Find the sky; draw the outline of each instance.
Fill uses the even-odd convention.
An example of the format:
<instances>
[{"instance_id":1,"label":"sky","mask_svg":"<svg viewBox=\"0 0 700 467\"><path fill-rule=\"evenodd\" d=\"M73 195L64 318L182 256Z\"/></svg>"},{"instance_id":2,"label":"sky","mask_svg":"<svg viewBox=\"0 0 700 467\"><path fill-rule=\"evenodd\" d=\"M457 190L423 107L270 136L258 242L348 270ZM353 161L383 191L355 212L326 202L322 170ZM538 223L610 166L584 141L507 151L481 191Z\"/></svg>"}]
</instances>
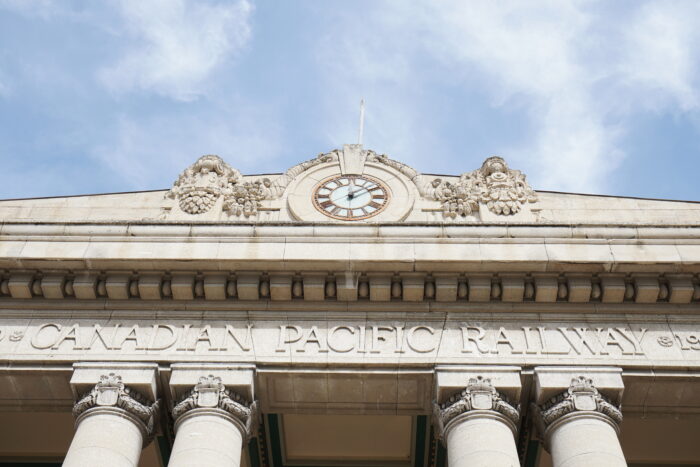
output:
<instances>
[{"instance_id":1,"label":"sky","mask_svg":"<svg viewBox=\"0 0 700 467\"><path fill-rule=\"evenodd\" d=\"M542 190L700 201L700 0L606 1L329 0L0 0L0 195L1 199L160 189L168 189L181 171L203 154L217 154L244 174L281 172L299 162L358 140L359 100L365 99L364 146L406 163L424 173L457 174L477 169L486 157L500 154L512 168L525 172L532 188Z\"/></svg>"}]
</instances>

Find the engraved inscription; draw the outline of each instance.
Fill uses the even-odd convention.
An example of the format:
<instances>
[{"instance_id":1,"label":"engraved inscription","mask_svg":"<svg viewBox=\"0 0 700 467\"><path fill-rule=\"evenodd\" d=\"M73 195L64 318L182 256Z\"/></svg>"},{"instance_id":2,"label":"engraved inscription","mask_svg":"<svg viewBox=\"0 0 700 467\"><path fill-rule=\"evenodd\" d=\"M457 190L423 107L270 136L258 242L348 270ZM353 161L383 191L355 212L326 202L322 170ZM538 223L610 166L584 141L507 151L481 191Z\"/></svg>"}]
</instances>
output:
<instances>
[{"instance_id":1,"label":"engraved inscription","mask_svg":"<svg viewBox=\"0 0 700 467\"><path fill-rule=\"evenodd\" d=\"M265 361L278 361L280 357L307 362L320 358L332 358L344 361L370 361L381 358L419 362L455 362L499 359L511 362L545 362L550 359L591 360L608 362L617 359L645 361L650 358L675 359L682 350L685 359L700 357L700 333L692 328L659 330L642 324L609 324L599 325L588 323L545 324L539 321L506 322L432 321L422 323L381 320L274 320L189 321L181 320L164 320L154 324L145 320L119 320L95 322L87 319L18 323L4 325L0 320L0 353L10 359L52 355L69 360L76 356L91 358L109 358L123 355L147 357L156 354L163 358L188 356L220 358L225 355Z\"/></svg>"},{"instance_id":2,"label":"engraved inscription","mask_svg":"<svg viewBox=\"0 0 700 467\"><path fill-rule=\"evenodd\" d=\"M604 356L612 354L631 355L645 355L641 344L648 329L642 328L634 331L626 327L565 327L523 326L518 329L508 329L501 327L494 329L486 329L480 326L461 326L462 352L467 354L556 355L566 356L571 355Z\"/></svg>"}]
</instances>

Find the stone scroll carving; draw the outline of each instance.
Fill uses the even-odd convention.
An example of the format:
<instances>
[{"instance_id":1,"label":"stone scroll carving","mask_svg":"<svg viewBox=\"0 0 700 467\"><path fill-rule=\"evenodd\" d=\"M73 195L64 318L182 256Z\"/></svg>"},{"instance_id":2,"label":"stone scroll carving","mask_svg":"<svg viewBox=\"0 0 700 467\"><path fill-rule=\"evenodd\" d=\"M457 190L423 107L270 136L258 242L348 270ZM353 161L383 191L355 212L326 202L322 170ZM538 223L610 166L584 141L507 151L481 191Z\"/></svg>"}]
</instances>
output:
<instances>
[{"instance_id":1,"label":"stone scroll carving","mask_svg":"<svg viewBox=\"0 0 700 467\"><path fill-rule=\"evenodd\" d=\"M576 412L597 412L607 416L612 421L617 425L621 424L623 417L621 411L599 392L595 387L592 380L584 376L580 376L572 379L570 386L565 392L554 397L539 407L535 407L538 417L539 428L543 434L555 422L565 415Z\"/></svg>"},{"instance_id":2,"label":"stone scroll carving","mask_svg":"<svg viewBox=\"0 0 700 467\"><path fill-rule=\"evenodd\" d=\"M107 375L102 375L99 382L85 395L76 402L73 409L73 415L79 420L88 410L100 407L116 407L122 409L143 423L141 427L145 441L153 435L155 420L155 415L159 406L159 400L151 404L145 397L125 386L120 376L112 372Z\"/></svg>"},{"instance_id":3,"label":"stone scroll carving","mask_svg":"<svg viewBox=\"0 0 700 467\"><path fill-rule=\"evenodd\" d=\"M479 375L475 378L470 378L464 390L454 395L442 404L435 406L435 417L437 420L438 432L442 434L449 423L460 415L475 410L490 410L501 414L516 427L520 418L519 407L515 406L502 394L497 391L489 378L485 378Z\"/></svg>"},{"instance_id":4,"label":"stone scroll carving","mask_svg":"<svg viewBox=\"0 0 700 467\"><path fill-rule=\"evenodd\" d=\"M457 182L451 182L438 179L433 180L428 190L432 198L440 202L443 215L448 218L463 217L478 211L480 204L485 204L492 213L499 215L511 215L519 212L524 204L537 201L537 195L527 183L525 175L517 170L509 169L503 158L494 156L485 160L480 169L462 174Z\"/></svg>"},{"instance_id":5,"label":"stone scroll carving","mask_svg":"<svg viewBox=\"0 0 700 467\"><path fill-rule=\"evenodd\" d=\"M247 403L243 397L236 393L227 389L219 377L210 375L200 378L198 383L182 400L173 407L172 414L176 422L182 416L194 409L219 409L224 411L240 422L245 429L246 436L251 436L254 432L254 425L257 419L257 402Z\"/></svg>"}]
</instances>

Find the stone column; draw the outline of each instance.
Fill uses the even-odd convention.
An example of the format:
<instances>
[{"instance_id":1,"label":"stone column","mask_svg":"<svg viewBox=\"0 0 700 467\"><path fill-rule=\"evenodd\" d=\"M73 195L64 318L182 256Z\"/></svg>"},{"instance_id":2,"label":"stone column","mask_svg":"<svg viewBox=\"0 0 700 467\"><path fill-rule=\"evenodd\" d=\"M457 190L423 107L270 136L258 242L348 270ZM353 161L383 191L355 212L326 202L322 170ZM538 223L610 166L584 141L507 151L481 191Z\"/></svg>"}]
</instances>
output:
<instances>
[{"instance_id":1,"label":"stone column","mask_svg":"<svg viewBox=\"0 0 700 467\"><path fill-rule=\"evenodd\" d=\"M536 408L540 430L543 434L545 445L551 453L554 467L585 467L592 466L623 467L627 466L618 437L622 415L620 409L603 396L593 384L593 380L584 376L578 376L571 379L570 387L564 392L552 398Z\"/></svg>"},{"instance_id":2,"label":"stone column","mask_svg":"<svg viewBox=\"0 0 700 467\"><path fill-rule=\"evenodd\" d=\"M151 440L154 428L154 417L159 403L148 402L145 397L125 386L120 375L110 373L101 376L99 382L74 405L73 413L76 418L76 431L63 464L64 467L82 467L103 465L113 467L137 467L143 447Z\"/></svg>"},{"instance_id":3,"label":"stone column","mask_svg":"<svg viewBox=\"0 0 700 467\"><path fill-rule=\"evenodd\" d=\"M251 433L255 416L255 404L248 403L243 396L226 388L220 376L208 375L199 378L199 382L194 387L171 411L175 422L175 440L168 467L239 467L243 444Z\"/></svg>"},{"instance_id":4,"label":"stone column","mask_svg":"<svg viewBox=\"0 0 700 467\"><path fill-rule=\"evenodd\" d=\"M519 419L519 411L507 400L505 396L497 391L489 378L479 376L469 379L465 389L440 404L436 416L441 434L447 446L449 467L520 467L515 440Z\"/></svg>"}]
</instances>

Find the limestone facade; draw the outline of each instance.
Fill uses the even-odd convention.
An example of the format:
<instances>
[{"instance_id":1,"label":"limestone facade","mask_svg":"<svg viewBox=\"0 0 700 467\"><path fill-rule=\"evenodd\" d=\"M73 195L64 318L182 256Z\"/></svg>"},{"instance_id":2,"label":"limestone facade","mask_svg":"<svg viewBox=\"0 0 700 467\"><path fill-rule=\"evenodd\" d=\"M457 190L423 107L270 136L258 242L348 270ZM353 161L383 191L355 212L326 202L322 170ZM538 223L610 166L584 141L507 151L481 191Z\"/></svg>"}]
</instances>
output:
<instances>
[{"instance_id":1,"label":"limestone facade","mask_svg":"<svg viewBox=\"0 0 700 467\"><path fill-rule=\"evenodd\" d=\"M26 440L0 442L0 463L24 460L73 466L406 466L621 466L629 464L692 464L700 455L694 444L673 445L700 425L700 203L533 191L525 176L500 157L490 157L477 169L451 176L422 174L407 165L355 144L304 161L280 174L247 177L216 155L203 156L182 172L170 189L150 192L0 201L0 409L8 427L21 419L69 429L53 430L44 445ZM648 439L670 439L652 446Z\"/></svg>"}]
</instances>

